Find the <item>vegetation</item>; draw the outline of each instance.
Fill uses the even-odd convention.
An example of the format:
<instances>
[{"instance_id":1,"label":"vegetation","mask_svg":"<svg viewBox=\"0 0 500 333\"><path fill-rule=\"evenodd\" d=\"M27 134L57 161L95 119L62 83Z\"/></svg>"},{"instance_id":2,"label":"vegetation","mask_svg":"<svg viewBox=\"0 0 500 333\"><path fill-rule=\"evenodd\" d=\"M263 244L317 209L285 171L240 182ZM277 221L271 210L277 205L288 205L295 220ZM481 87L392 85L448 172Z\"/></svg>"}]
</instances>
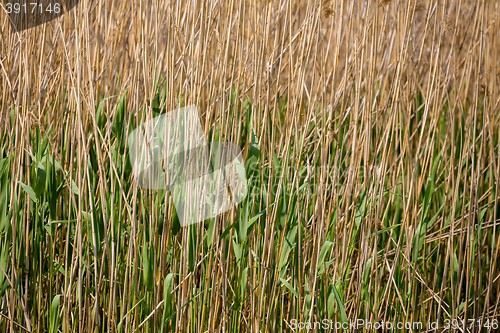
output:
<instances>
[{"instance_id":1,"label":"vegetation","mask_svg":"<svg viewBox=\"0 0 500 333\"><path fill-rule=\"evenodd\" d=\"M290 332L292 320L314 323L326 319L341 323L363 319L367 322L438 322L442 329L451 320L494 333L500 312L500 147L500 36L499 5L497 1L332 1L168 1L148 0L115 1L81 0L76 8L55 20L16 34L2 9L0 16L0 332ZM181 229L168 191L140 189L132 178L126 135L150 118L191 103L197 105L208 140L234 142L243 149L250 192L244 201L227 213Z\"/></svg>"}]
</instances>

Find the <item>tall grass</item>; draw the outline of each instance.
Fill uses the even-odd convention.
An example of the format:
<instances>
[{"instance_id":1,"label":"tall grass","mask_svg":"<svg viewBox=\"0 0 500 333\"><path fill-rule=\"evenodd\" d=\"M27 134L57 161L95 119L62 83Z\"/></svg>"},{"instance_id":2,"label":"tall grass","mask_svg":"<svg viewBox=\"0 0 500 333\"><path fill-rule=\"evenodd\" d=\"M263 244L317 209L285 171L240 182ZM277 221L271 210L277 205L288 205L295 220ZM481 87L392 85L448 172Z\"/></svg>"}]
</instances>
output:
<instances>
[{"instance_id":1,"label":"tall grass","mask_svg":"<svg viewBox=\"0 0 500 333\"><path fill-rule=\"evenodd\" d=\"M500 211L499 90L500 70L499 3L495 1L286 1L113 1L81 0L75 9L54 21L16 34L2 9L0 16L0 160L0 331L5 332L266 332L289 331L291 320L316 322L326 318L338 322L361 319L370 322L439 322L441 329L450 320L481 322L482 331L497 331L491 324L500 314ZM169 191L140 189L132 178L126 139L134 128L156 115L195 103L209 141L236 142L244 151L250 194L236 209L202 223L180 228Z\"/></svg>"}]
</instances>

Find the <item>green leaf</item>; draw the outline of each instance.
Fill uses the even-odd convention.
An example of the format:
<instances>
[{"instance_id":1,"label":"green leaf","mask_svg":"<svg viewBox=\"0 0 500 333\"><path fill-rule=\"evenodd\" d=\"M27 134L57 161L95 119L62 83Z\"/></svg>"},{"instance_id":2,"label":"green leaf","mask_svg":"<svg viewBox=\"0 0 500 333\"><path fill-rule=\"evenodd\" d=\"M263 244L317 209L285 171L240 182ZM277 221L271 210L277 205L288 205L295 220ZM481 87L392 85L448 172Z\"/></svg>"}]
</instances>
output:
<instances>
[{"instance_id":1,"label":"green leaf","mask_svg":"<svg viewBox=\"0 0 500 333\"><path fill-rule=\"evenodd\" d=\"M45 166L49 164L49 163L54 166L56 171L58 171L62 170L62 167L60 163L51 156L45 155L41 158L39 165L40 166Z\"/></svg>"},{"instance_id":2,"label":"green leaf","mask_svg":"<svg viewBox=\"0 0 500 333\"><path fill-rule=\"evenodd\" d=\"M249 206L250 204L248 198L244 201L243 207L239 210L238 231L238 239L240 244L244 242L246 240L247 236L248 224L249 210Z\"/></svg>"},{"instance_id":3,"label":"green leaf","mask_svg":"<svg viewBox=\"0 0 500 333\"><path fill-rule=\"evenodd\" d=\"M10 213L8 207L9 198L10 198L9 191L10 193L9 184L10 158L6 157L0 161L0 233L2 233L9 228L10 224Z\"/></svg>"},{"instance_id":4,"label":"green leaf","mask_svg":"<svg viewBox=\"0 0 500 333\"><path fill-rule=\"evenodd\" d=\"M146 296L145 296L140 300L124 315L120 321L117 326L117 331L120 332L122 331L123 323L127 316L133 312L135 308L145 300Z\"/></svg>"},{"instance_id":5,"label":"green leaf","mask_svg":"<svg viewBox=\"0 0 500 333\"><path fill-rule=\"evenodd\" d=\"M71 180L71 188L74 194L79 195L79 189L75 181L73 180Z\"/></svg>"},{"instance_id":6,"label":"green leaf","mask_svg":"<svg viewBox=\"0 0 500 333\"><path fill-rule=\"evenodd\" d=\"M247 267L243 270L241 278L240 290L240 294L242 299L244 298L246 289L248 274L248 267Z\"/></svg>"},{"instance_id":7,"label":"green leaf","mask_svg":"<svg viewBox=\"0 0 500 333\"><path fill-rule=\"evenodd\" d=\"M245 165L246 165L247 175L249 176L255 172L257 168L256 167L260 153L260 147L255 133L252 128L251 140Z\"/></svg>"},{"instance_id":8,"label":"green leaf","mask_svg":"<svg viewBox=\"0 0 500 333\"><path fill-rule=\"evenodd\" d=\"M34 191L31 186L28 185L23 183L23 182L18 181L18 182L21 186L23 190L27 193L31 200L36 203L38 202L38 200Z\"/></svg>"},{"instance_id":9,"label":"green leaf","mask_svg":"<svg viewBox=\"0 0 500 333\"><path fill-rule=\"evenodd\" d=\"M373 258L374 257L370 257L367 261L365 266L362 283L362 289L365 299L368 299L368 295L369 295L368 291L370 272L371 274L371 269Z\"/></svg>"},{"instance_id":10,"label":"green leaf","mask_svg":"<svg viewBox=\"0 0 500 333\"><path fill-rule=\"evenodd\" d=\"M297 298L299 298L299 294L298 293L291 285L291 284L284 279L280 277L279 279L286 288Z\"/></svg>"},{"instance_id":11,"label":"green leaf","mask_svg":"<svg viewBox=\"0 0 500 333\"><path fill-rule=\"evenodd\" d=\"M437 166L439 161L440 154L434 163L433 169L427 183L425 190L423 208L422 206L421 221L417 227L416 232L414 237L413 254L412 259L414 263L418 258L419 253L422 249L425 238L427 234L428 227L434 223L437 220L438 216L444 208L444 202L443 204L438 212L434 216L432 219L429 219L428 214L432 201L433 196L435 191L435 182L434 178L436 173Z\"/></svg>"},{"instance_id":12,"label":"green leaf","mask_svg":"<svg viewBox=\"0 0 500 333\"><path fill-rule=\"evenodd\" d=\"M284 239L284 243L282 247L281 253L278 266L278 270L281 271L288 263L288 257L290 252L295 246L295 238L297 230L297 225L294 225L288 232Z\"/></svg>"},{"instance_id":13,"label":"green leaf","mask_svg":"<svg viewBox=\"0 0 500 333\"><path fill-rule=\"evenodd\" d=\"M144 280L148 291L152 291L153 289L153 266L150 259L149 250L149 246L148 246L144 243L142 250L143 268Z\"/></svg>"},{"instance_id":14,"label":"green leaf","mask_svg":"<svg viewBox=\"0 0 500 333\"><path fill-rule=\"evenodd\" d=\"M61 295L56 295L53 299L51 304L50 311L50 327L49 332L52 333L56 333L58 332L59 324L59 315L60 299Z\"/></svg>"},{"instance_id":15,"label":"green leaf","mask_svg":"<svg viewBox=\"0 0 500 333\"><path fill-rule=\"evenodd\" d=\"M422 249L429 227L433 225L443 210L446 203L443 203L438 212L430 219L428 217L424 217L417 227L414 238L413 251L413 257L412 259L414 263L418 259L418 255Z\"/></svg>"},{"instance_id":16,"label":"green leaf","mask_svg":"<svg viewBox=\"0 0 500 333\"><path fill-rule=\"evenodd\" d=\"M209 226L206 234L207 246L210 247L213 243L213 239L215 228L215 218L213 217L209 219Z\"/></svg>"},{"instance_id":17,"label":"green leaf","mask_svg":"<svg viewBox=\"0 0 500 333\"><path fill-rule=\"evenodd\" d=\"M229 233L234 226L235 228L235 226L237 222L237 221L233 223L226 228L222 233L219 238L222 239L224 239L227 235L228 237Z\"/></svg>"},{"instance_id":18,"label":"green leaf","mask_svg":"<svg viewBox=\"0 0 500 333\"><path fill-rule=\"evenodd\" d=\"M162 333L164 332L164 325L167 321L167 316L169 316L172 309L171 303L172 295L171 296L173 278L174 274L173 273L169 273L164 280L164 303L163 305L164 307L162 319L160 331Z\"/></svg>"},{"instance_id":19,"label":"green leaf","mask_svg":"<svg viewBox=\"0 0 500 333\"><path fill-rule=\"evenodd\" d=\"M195 267L196 251L196 232L195 225L191 225L190 227L189 225L188 240L188 260L189 272L193 272Z\"/></svg>"},{"instance_id":20,"label":"green leaf","mask_svg":"<svg viewBox=\"0 0 500 333\"><path fill-rule=\"evenodd\" d=\"M172 283L174 274L173 273L169 273L164 280L164 300L165 304L170 304L171 299Z\"/></svg>"},{"instance_id":21,"label":"green leaf","mask_svg":"<svg viewBox=\"0 0 500 333\"><path fill-rule=\"evenodd\" d=\"M6 275L8 270L8 266L7 262L9 251L10 249L8 245L4 244L2 244L2 249L0 255L0 297L3 297L6 288L4 288L4 284L10 285L7 279L6 280Z\"/></svg>"},{"instance_id":22,"label":"green leaf","mask_svg":"<svg viewBox=\"0 0 500 333\"><path fill-rule=\"evenodd\" d=\"M339 310L341 322L343 323L348 322L347 314L346 313L344 303L341 298L339 293L337 290L337 286L334 286L333 289L334 296Z\"/></svg>"},{"instance_id":23,"label":"green leaf","mask_svg":"<svg viewBox=\"0 0 500 333\"><path fill-rule=\"evenodd\" d=\"M327 307L328 317L331 318L332 318L334 314L335 302L335 295L334 290L333 292L334 287L332 287L327 300Z\"/></svg>"},{"instance_id":24,"label":"green leaf","mask_svg":"<svg viewBox=\"0 0 500 333\"><path fill-rule=\"evenodd\" d=\"M37 198L39 198L44 191L45 190L46 178L46 171L42 168L38 167L37 169L36 184L34 190Z\"/></svg>"},{"instance_id":25,"label":"green leaf","mask_svg":"<svg viewBox=\"0 0 500 333\"><path fill-rule=\"evenodd\" d=\"M241 265L241 261L242 253L241 248L237 242L233 239L233 248L236 259L236 262L239 267Z\"/></svg>"},{"instance_id":26,"label":"green leaf","mask_svg":"<svg viewBox=\"0 0 500 333\"><path fill-rule=\"evenodd\" d=\"M323 274L326 267L325 266L323 263L325 259L326 254L329 253L333 245L333 242L329 241L325 241L319 253L317 263L317 269L318 275L319 275Z\"/></svg>"},{"instance_id":27,"label":"green leaf","mask_svg":"<svg viewBox=\"0 0 500 333\"><path fill-rule=\"evenodd\" d=\"M266 208L259 212L255 215L250 218L248 222L248 230L250 230L252 229L254 224L258 219L266 214L266 212L267 208ZM268 208L273 206L276 203L273 203L269 205Z\"/></svg>"}]
</instances>

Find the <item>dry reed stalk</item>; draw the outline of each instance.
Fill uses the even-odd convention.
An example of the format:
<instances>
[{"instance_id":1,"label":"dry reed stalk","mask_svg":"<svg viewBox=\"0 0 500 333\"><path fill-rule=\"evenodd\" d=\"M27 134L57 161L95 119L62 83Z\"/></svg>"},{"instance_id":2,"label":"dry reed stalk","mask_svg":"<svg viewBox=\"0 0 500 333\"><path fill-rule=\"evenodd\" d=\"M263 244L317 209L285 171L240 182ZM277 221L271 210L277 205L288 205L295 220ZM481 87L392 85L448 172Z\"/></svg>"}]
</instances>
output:
<instances>
[{"instance_id":1,"label":"dry reed stalk","mask_svg":"<svg viewBox=\"0 0 500 333\"><path fill-rule=\"evenodd\" d=\"M447 318L487 320L498 317L500 294L498 275L499 120L498 61L500 56L498 8L490 1L475 3L450 0L445 8L433 2L410 1L407 6L390 6L390 0L373 3L369 1L272 1L211 1L140 1L112 2L82 0L77 8L56 21L13 35L4 13L0 13L0 162L0 187L0 244L0 267L1 332L16 332L21 327L48 332L52 318L61 317L56 330L123 332L159 330L163 322L164 331L282 331L288 328L282 319L304 321L330 317L339 322L342 307L348 318L362 318L368 321L442 321ZM247 160L257 141L260 152L252 178L255 194L247 203L214 219L182 229L176 227L174 205L168 192L145 190L132 185L125 144L117 133L130 131L145 120L187 104L197 104L206 135L212 140L235 142L244 149ZM47 167L49 156L61 166L55 171ZM171 293L164 292L171 277ZM4 202L12 213L3 213ZM161 105L153 108L155 97Z\"/></svg>"}]
</instances>

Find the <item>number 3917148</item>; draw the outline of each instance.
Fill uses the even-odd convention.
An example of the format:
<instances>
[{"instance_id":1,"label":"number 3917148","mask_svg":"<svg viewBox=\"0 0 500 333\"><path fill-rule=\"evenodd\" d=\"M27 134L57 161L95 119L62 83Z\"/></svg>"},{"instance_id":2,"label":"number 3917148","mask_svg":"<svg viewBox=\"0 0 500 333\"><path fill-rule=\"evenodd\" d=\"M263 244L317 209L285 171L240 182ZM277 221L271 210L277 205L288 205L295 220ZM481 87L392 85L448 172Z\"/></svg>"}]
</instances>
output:
<instances>
[{"instance_id":1,"label":"number 3917148","mask_svg":"<svg viewBox=\"0 0 500 333\"><path fill-rule=\"evenodd\" d=\"M481 329L483 328L488 329L492 329L497 331L499 327L499 323L497 319L491 319L493 320L488 319L484 320L478 319L468 319L467 322L463 319L444 319L445 326L443 327L448 330L453 329L459 329L461 328L466 329L470 329L474 327Z\"/></svg>"},{"instance_id":2,"label":"number 3917148","mask_svg":"<svg viewBox=\"0 0 500 333\"><path fill-rule=\"evenodd\" d=\"M41 3L35 3L26 3L22 4L18 3L6 3L6 10L8 14L14 13L16 14L20 13L29 14L42 13L40 14L47 13L55 13L57 14L61 12L61 6L58 2L53 4L49 3L45 5Z\"/></svg>"}]
</instances>

